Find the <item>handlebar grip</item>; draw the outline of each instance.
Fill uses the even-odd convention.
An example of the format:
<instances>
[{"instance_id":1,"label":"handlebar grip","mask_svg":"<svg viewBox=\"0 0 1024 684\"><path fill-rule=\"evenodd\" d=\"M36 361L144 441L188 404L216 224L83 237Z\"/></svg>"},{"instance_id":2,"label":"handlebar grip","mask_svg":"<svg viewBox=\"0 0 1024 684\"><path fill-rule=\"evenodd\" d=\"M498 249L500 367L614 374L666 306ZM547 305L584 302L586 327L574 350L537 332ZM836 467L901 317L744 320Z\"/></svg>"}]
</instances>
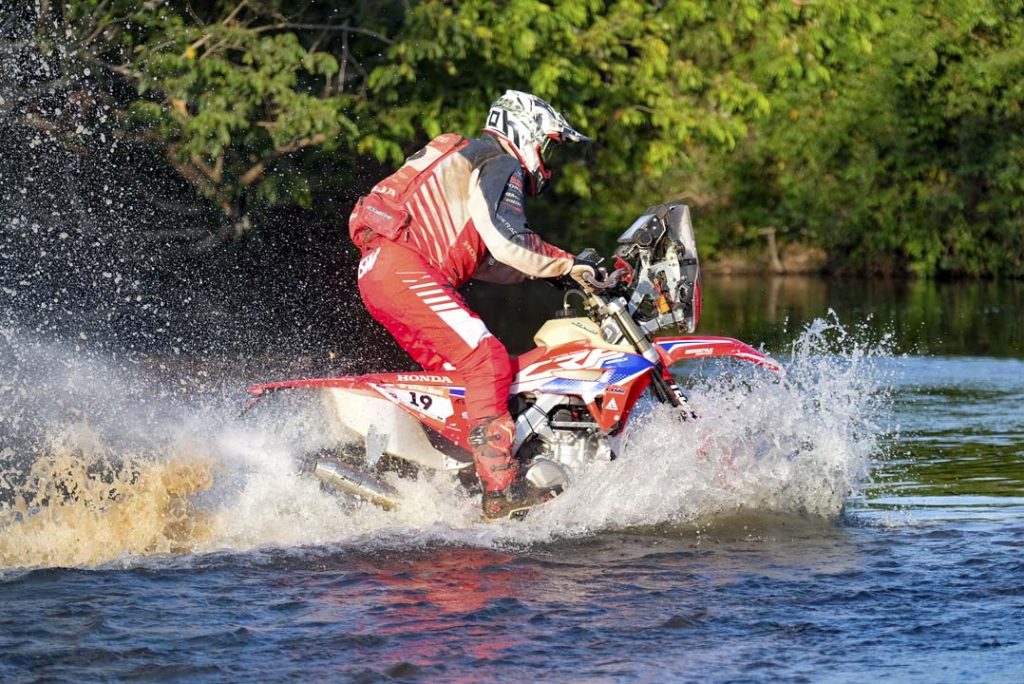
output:
<instances>
[{"instance_id":1,"label":"handlebar grip","mask_svg":"<svg viewBox=\"0 0 1024 684\"><path fill-rule=\"evenodd\" d=\"M603 279L598 279L592 276L588 273L583 274L582 278L589 285L596 290L607 290L617 286L622 277L628 271L625 269L619 269L609 274Z\"/></svg>"}]
</instances>

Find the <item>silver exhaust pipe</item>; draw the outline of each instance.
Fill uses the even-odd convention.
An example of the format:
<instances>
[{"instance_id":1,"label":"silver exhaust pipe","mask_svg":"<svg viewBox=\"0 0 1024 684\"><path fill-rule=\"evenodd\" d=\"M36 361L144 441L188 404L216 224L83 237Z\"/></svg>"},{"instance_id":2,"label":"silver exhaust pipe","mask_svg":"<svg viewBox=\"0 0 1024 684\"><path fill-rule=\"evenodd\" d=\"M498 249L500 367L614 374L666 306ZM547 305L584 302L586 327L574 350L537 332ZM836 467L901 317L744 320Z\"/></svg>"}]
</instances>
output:
<instances>
[{"instance_id":1,"label":"silver exhaust pipe","mask_svg":"<svg viewBox=\"0 0 1024 684\"><path fill-rule=\"evenodd\" d=\"M339 492L367 500L385 510L392 510L398 507L399 495L397 491L387 483L348 464L332 458L322 458L317 460L313 471L314 475L324 483Z\"/></svg>"}]
</instances>

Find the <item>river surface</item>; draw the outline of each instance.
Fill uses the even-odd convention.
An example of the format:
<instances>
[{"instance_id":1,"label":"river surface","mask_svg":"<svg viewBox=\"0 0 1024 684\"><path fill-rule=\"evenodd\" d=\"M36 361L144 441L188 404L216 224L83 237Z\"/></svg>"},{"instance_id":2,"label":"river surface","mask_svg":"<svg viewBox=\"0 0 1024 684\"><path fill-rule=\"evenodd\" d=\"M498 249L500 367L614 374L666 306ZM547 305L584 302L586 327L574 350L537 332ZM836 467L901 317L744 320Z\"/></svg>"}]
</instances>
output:
<instances>
[{"instance_id":1,"label":"river surface","mask_svg":"<svg viewBox=\"0 0 1024 684\"><path fill-rule=\"evenodd\" d=\"M242 360L154 355L128 359L108 350L87 354L76 337L42 338L14 328L5 330L0 355L4 401L0 517L0 682L115 680L230 681L797 681L1024 682L1024 291L1020 284L891 284L793 279L709 279L701 333L737 336L771 353L788 368L784 379L725 366L679 370L702 417L702 427L672 423L656 406L644 409L616 461L583 474L572 490L520 523L481 524L474 502L442 477L398 482L410 505L394 513L342 503L299 472L302 455L325 445L314 407L300 397L286 397L243 419L236 415L247 383L304 373L301 361L286 369L274 349L263 349L260 370ZM480 292L495 328L513 349L522 349L550 301Z\"/></svg>"}]
</instances>

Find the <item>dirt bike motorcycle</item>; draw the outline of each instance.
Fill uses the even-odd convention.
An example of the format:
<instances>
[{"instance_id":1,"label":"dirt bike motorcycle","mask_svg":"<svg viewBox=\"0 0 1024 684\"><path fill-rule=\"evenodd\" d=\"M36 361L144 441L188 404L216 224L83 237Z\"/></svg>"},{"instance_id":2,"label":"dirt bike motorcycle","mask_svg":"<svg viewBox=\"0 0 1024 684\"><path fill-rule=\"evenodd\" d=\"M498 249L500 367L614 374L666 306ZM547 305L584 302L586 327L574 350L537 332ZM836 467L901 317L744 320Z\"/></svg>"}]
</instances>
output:
<instances>
[{"instance_id":1,"label":"dirt bike motorcycle","mask_svg":"<svg viewBox=\"0 0 1024 684\"><path fill-rule=\"evenodd\" d=\"M728 337L656 335L667 328L693 333L701 314L701 290L698 255L688 206L677 202L650 207L618 239L613 272L591 282L591 292L573 288L565 291L562 310L542 325L534 338L536 348L512 360L514 374L508 405L516 427L513 450L529 483L555 496L571 485L573 475L594 461L615 459L614 441L627 425L640 397L649 392L658 401L676 408L684 420L695 417L668 369L681 360L714 357L731 357L778 372L781 366L749 345ZM399 493L382 476L387 468L454 471L468 487L478 484L469 445L464 386L457 372L406 372L274 382L250 386L250 406L269 393L300 388L321 393L332 433L342 441L357 437L365 441L365 455L355 460L326 456L317 459L312 472L329 487L389 509L401 505ZM580 256L596 261L593 249ZM579 299L580 313L573 308L572 299Z\"/></svg>"}]
</instances>

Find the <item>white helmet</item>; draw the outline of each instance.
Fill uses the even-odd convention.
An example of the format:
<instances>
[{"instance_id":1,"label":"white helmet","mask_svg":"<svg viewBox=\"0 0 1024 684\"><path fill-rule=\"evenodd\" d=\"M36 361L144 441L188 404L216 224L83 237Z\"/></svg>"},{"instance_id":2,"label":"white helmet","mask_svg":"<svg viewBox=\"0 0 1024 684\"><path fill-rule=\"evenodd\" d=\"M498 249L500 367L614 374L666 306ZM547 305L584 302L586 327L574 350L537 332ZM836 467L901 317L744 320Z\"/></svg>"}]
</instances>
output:
<instances>
[{"instance_id":1,"label":"white helmet","mask_svg":"<svg viewBox=\"0 0 1024 684\"><path fill-rule=\"evenodd\" d=\"M529 178L528 194L538 195L552 174L547 165L551 149L556 144L567 142L582 142L592 140L574 129L545 101L531 94L513 90L508 91L491 105L484 130L505 141L517 155Z\"/></svg>"}]
</instances>

